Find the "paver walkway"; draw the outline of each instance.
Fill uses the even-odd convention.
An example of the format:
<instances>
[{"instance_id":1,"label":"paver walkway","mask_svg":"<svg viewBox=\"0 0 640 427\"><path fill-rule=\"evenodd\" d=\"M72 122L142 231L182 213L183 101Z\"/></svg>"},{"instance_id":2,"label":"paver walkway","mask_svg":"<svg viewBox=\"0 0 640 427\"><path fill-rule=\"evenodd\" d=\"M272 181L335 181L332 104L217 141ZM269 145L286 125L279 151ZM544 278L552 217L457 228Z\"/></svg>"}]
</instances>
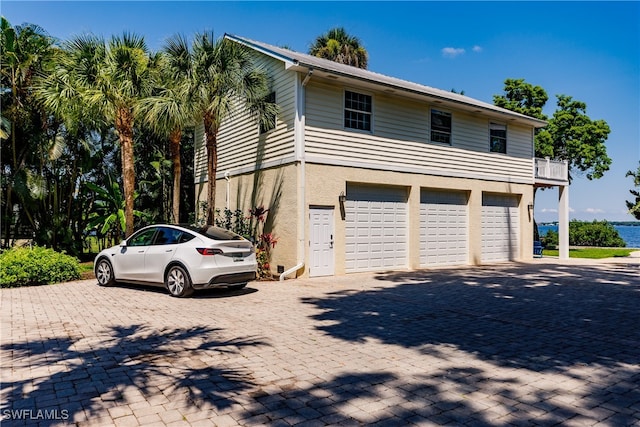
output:
<instances>
[{"instance_id":1,"label":"paver walkway","mask_svg":"<svg viewBox=\"0 0 640 427\"><path fill-rule=\"evenodd\" d=\"M640 265L627 263L565 264L544 259L528 264L509 264L490 267L362 274L341 277L252 283L243 292L216 291L196 294L192 299L175 299L158 290L130 286L98 287L94 280L0 291L1 426L99 425L132 426L338 425L595 426L640 426Z\"/></svg>"}]
</instances>

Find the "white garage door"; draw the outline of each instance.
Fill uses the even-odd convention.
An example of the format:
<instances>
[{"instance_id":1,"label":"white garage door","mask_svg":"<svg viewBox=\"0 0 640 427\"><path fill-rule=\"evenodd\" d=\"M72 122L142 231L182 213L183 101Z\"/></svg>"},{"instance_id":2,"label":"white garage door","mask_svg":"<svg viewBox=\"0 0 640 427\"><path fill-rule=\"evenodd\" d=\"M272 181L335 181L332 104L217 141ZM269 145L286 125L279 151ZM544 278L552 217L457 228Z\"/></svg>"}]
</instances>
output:
<instances>
[{"instance_id":1,"label":"white garage door","mask_svg":"<svg viewBox=\"0 0 640 427\"><path fill-rule=\"evenodd\" d=\"M345 268L346 272L372 271L407 266L407 243L408 229L407 194L405 189L394 187L380 187L347 185L347 200L345 204L345 221L346 233Z\"/></svg>"},{"instance_id":2,"label":"white garage door","mask_svg":"<svg viewBox=\"0 0 640 427\"><path fill-rule=\"evenodd\" d=\"M482 261L487 262L504 261L513 260L519 258L520 237L519 224L520 220L518 207L519 201L517 196L510 195L488 194L483 194L482 221Z\"/></svg>"},{"instance_id":3,"label":"white garage door","mask_svg":"<svg viewBox=\"0 0 640 427\"><path fill-rule=\"evenodd\" d=\"M422 266L468 265L468 210L467 204L468 198L467 192L424 189L421 192L420 221L420 261Z\"/></svg>"}]
</instances>

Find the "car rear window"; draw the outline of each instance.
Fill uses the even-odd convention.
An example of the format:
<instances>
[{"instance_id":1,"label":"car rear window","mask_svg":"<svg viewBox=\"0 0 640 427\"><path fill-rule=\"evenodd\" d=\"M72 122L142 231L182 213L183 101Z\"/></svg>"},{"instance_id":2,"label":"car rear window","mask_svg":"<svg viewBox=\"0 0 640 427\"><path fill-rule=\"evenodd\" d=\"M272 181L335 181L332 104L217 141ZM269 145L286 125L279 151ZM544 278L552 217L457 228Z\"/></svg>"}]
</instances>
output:
<instances>
[{"instance_id":1,"label":"car rear window","mask_svg":"<svg viewBox=\"0 0 640 427\"><path fill-rule=\"evenodd\" d=\"M209 226L197 227L187 227L191 230L206 237L216 240L243 240L243 237L237 234L225 229L219 227L208 225Z\"/></svg>"}]
</instances>

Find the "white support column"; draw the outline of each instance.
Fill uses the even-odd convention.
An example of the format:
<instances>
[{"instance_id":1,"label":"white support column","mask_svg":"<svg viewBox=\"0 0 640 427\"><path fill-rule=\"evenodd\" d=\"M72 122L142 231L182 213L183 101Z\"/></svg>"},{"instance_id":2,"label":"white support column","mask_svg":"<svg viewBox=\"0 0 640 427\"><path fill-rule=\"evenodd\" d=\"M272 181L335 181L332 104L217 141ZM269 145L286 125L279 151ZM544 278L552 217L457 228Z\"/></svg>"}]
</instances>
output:
<instances>
[{"instance_id":1,"label":"white support column","mask_svg":"<svg viewBox=\"0 0 640 427\"><path fill-rule=\"evenodd\" d=\"M559 259L564 260L569 259L569 185L564 186L559 186L559 226L558 230L559 238Z\"/></svg>"}]
</instances>

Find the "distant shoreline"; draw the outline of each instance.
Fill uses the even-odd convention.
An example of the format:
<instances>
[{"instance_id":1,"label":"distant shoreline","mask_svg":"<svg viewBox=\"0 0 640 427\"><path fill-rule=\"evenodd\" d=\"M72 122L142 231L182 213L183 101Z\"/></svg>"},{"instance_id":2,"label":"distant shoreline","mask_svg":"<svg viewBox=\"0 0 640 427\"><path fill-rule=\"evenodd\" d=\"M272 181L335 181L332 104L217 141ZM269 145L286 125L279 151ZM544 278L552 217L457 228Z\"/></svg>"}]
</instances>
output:
<instances>
[{"instance_id":1,"label":"distant shoreline","mask_svg":"<svg viewBox=\"0 0 640 427\"><path fill-rule=\"evenodd\" d=\"M596 220L599 221L605 221L610 224L616 226L640 226L640 221L616 221L600 220ZM537 224L540 226L556 226L559 224L556 220L555 222L541 222ZM593 221L579 220L577 221L581 222L585 222L589 223Z\"/></svg>"},{"instance_id":2,"label":"distant shoreline","mask_svg":"<svg viewBox=\"0 0 640 427\"><path fill-rule=\"evenodd\" d=\"M609 223L615 228L625 243L627 248L640 248L640 222L634 222L618 221ZM542 223L538 224L538 228L540 236L545 236L549 229L558 232L559 225L556 221L551 223Z\"/></svg>"}]
</instances>

